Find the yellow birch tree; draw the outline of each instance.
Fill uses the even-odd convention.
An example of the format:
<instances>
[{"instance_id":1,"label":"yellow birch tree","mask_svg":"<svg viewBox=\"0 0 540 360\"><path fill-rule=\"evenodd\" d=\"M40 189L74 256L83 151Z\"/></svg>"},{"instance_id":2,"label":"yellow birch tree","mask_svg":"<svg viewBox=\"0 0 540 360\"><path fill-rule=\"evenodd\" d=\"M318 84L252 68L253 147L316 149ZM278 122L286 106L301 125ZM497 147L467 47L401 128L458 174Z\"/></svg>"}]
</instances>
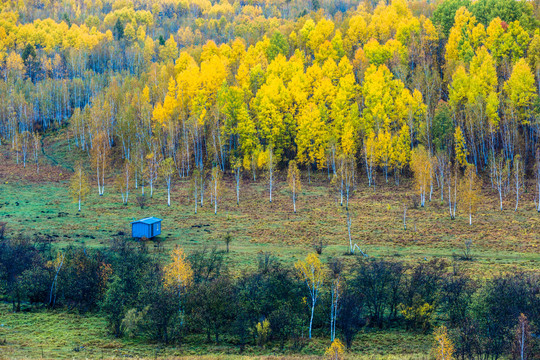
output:
<instances>
[{"instance_id":1,"label":"yellow birch tree","mask_svg":"<svg viewBox=\"0 0 540 360\"><path fill-rule=\"evenodd\" d=\"M436 360L454 360L454 345L449 337L447 332L447 328L443 325L435 330L434 334L435 340L433 351L434 351Z\"/></svg>"},{"instance_id":2,"label":"yellow birch tree","mask_svg":"<svg viewBox=\"0 0 540 360\"><path fill-rule=\"evenodd\" d=\"M78 211L81 211L81 203L86 197L90 191L87 177L82 167L82 164L78 163L75 169L75 172L71 178L70 183L70 193L74 201L74 202L78 202Z\"/></svg>"},{"instance_id":3,"label":"yellow birch tree","mask_svg":"<svg viewBox=\"0 0 540 360\"><path fill-rule=\"evenodd\" d=\"M294 213L296 213L296 200L298 196L298 192L301 191L301 187L300 172L297 165L296 161L292 160L289 162L288 175L287 177L289 188L292 194L293 205Z\"/></svg>"},{"instance_id":4,"label":"yellow birch tree","mask_svg":"<svg viewBox=\"0 0 540 360\"><path fill-rule=\"evenodd\" d=\"M164 286L167 288L172 288L177 293L178 299L178 305L181 321L183 321L183 312L181 302L181 298L187 286L190 285L193 280L193 271L189 262L186 257L185 253L182 248L176 246L171 255L171 261L164 269Z\"/></svg>"},{"instance_id":5,"label":"yellow birch tree","mask_svg":"<svg viewBox=\"0 0 540 360\"><path fill-rule=\"evenodd\" d=\"M300 260L295 264L295 268L302 281L307 285L309 291L311 303L310 308L311 314L309 328L309 337L311 340L312 332L312 328L314 313L314 309L320 294L324 281L325 272L324 272L322 264L319 258L315 253L310 253L304 261Z\"/></svg>"}]
</instances>

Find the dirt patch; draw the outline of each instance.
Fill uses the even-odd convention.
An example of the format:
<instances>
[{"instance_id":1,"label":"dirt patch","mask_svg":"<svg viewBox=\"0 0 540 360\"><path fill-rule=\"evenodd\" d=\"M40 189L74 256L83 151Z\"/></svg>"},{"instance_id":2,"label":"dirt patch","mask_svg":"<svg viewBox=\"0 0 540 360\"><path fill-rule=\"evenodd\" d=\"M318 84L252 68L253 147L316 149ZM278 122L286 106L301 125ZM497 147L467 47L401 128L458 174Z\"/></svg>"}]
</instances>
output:
<instances>
[{"instance_id":1,"label":"dirt patch","mask_svg":"<svg viewBox=\"0 0 540 360\"><path fill-rule=\"evenodd\" d=\"M27 162L26 167L24 167L21 160L19 158L19 164L16 163L16 159L11 155L7 157L5 153L0 155L0 181L3 183L17 181L24 181L32 183L53 182L60 182L69 179L70 175L70 171L59 166L44 165L40 163L39 173L34 163Z\"/></svg>"}]
</instances>

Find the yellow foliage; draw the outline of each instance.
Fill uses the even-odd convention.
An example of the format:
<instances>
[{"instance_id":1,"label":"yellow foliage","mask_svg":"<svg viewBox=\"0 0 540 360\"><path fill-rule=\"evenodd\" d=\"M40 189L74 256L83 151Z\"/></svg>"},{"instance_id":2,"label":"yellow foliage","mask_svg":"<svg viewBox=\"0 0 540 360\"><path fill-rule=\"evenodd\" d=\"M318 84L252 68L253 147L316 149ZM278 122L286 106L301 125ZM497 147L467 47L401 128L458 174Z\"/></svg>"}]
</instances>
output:
<instances>
[{"instance_id":1,"label":"yellow foliage","mask_svg":"<svg viewBox=\"0 0 540 360\"><path fill-rule=\"evenodd\" d=\"M531 112L532 105L538 96L536 92L536 84L534 76L530 68L525 59L520 59L514 66L511 76L504 85L504 91L507 96L507 102L509 106L509 116L515 116L519 122L524 125L528 124Z\"/></svg>"},{"instance_id":2,"label":"yellow foliage","mask_svg":"<svg viewBox=\"0 0 540 360\"><path fill-rule=\"evenodd\" d=\"M434 346L433 351L435 355L435 360L454 360L454 346L451 340L448 335L447 329L444 325L435 330L434 335Z\"/></svg>"},{"instance_id":3,"label":"yellow foliage","mask_svg":"<svg viewBox=\"0 0 540 360\"><path fill-rule=\"evenodd\" d=\"M320 289L324 281L325 272L324 272L322 264L318 256L314 253L310 253L305 259L304 261L300 260L295 263L295 268L302 279L307 284L310 289Z\"/></svg>"},{"instance_id":4,"label":"yellow foliage","mask_svg":"<svg viewBox=\"0 0 540 360\"><path fill-rule=\"evenodd\" d=\"M461 64L469 63L474 55L475 50L474 43L471 43L470 39L473 39L473 30L475 27L477 22L475 17L468 11L466 7L462 7L456 11L454 22L454 25L451 30L448 39L445 56L446 62L446 75L448 79L454 72L457 67Z\"/></svg>"},{"instance_id":5,"label":"yellow foliage","mask_svg":"<svg viewBox=\"0 0 540 360\"><path fill-rule=\"evenodd\" d=\"M330 346L325 352L325 358L329 360L343 360L345 357L345 347L343 343L338 339L335 339Z\"/></svg>"},{"instance_id":6,"label":"yellow foliage","mask_svg":"<svg viewBox=\"0 0 540 360\"><path fill-rule=\"evenodd\" d=\"M414 149L412 153L410 166L412 171L414 175L415 183L415 187L417 191L421 198L421 206L424 206L425 198L427 189L431 182L433 177L433 173L431 157L428 151L421 145Z\"/></svg>"},{"instance_id":7,"label":"yellow foliage","mask_svg":"<svg viewBox=\"0 0 540 360\"><path fill-rule=\"evenodd\" d=\"M328 146L328 127L323 120L319 109L314 103L310 102L301 110L298 119L298 130L296 138L298 157L298 162L305 164L317 164L318 168L324 166L326 159L326 150Z\"/></svg>"},{"instance_id":8,"label":"yellow foliage","mask_svg":"<svg viewBox=\"0 0 540 360\"><path fill-rule=\"evenodd\" d=\"M270 323L268 319L266 319L262 322L257 323L256 327L257 341L259 345L260 346L264 346L266 343L269 337L271 331L270 327Z\"/></svg>"},{"instance_id":9,"label":"yellow foliage","mask_svg":"<svg viewBox=\"0 0 540 360\"><path fill-rule=\"evenodd\" d=\"M287 178L290 190L296 193L300 191L301 191L301 186L300 171L297 166L296 161L292 160L289 162L288 173Z\"/></svg>"},{"instance_id":10,"label":"yellow foliage","mask_svg":"<svg viewBox=\"0 0 540 360\"><path fill-rule=\"evenodd\" d=\"M414 303L410 306L406 306L401 303L399 307L400 311L407 323L407 326L410 327L419 329L426 330L430 327L435 308L435 306L429 303L423 302L418 299L414 299Z\"/></svg>"},{"instance_id":11,"label":"yellow foliage","mask_svg":"<svg viewBox=\"0 0 540 360\"><path fill-rule=\"evenodd\" d=\"M167 287L172 287L176 288L179 292L189 285L193 279L193 271L189 262L186 258L186 256L182 248L178 247L174 248L171 254L171 262L165 266L164 271L164 285Z\"/></svg>"},{"instance_id":12,"label":"yellow foliage","mask_svg":"<svg viewBox=\"0 0 540 360\"><path fill-rule=\"evenodd\" d=\"M460 127L459 126L455 128L454 139L454 143L455 157L457 162L460 166L465 167L467 164L467 157L469 153L468 152L466 148L465 138L464 137Z\"/></svg>"}]
</instances>

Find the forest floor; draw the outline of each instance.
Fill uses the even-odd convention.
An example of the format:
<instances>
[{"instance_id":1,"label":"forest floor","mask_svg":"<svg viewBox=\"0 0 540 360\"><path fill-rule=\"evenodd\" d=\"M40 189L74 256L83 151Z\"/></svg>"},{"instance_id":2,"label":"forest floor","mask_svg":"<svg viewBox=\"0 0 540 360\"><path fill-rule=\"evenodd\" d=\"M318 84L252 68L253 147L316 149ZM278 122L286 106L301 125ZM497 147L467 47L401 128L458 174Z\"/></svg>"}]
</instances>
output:
<instances>
[{"instance_id":1,"label":"forest floor","mask_svg":"<svg viewBox=\"0 0 540 360\"><path fill-rule=\"evenodd\" d=\"M32 238L46 239L59 249L70 244L92 247L107 246L113 239L130 234L130 221L149 216L162 218L162 235L147 244L149 249L165 259L170 249L177 245L190 252L206 246L225 249L224 237L228 232L234 237L226 261L233 271L257 266L257 254L268 252L289 265L313 251L312 243L321 241L327 244L321 256L324 263L332 257L346 255L349 246L345 207L338 204L338 193L331 191L326 172L313 175L310 184L305 173L297 205L297 213L293 214L292 201L286 183L286 172L278 173L271 204L268 200L268 183L260 173L255 183L248 174L242 179L240 201L237 206L233 177L229 173L225 178L216 216L210 202L210 192L206 190L204 206L195 214L188 181L178 180L173 184L171 206L167 207L165 182L160 181L146 207L142 210L135 201L142 189L133 189L127 206L122 205L120 194L114 190L112 177L107 181L104 196L98 196L93 173L89 173L91 192L79 213L68 192L69 178L76 160L88 158L77 149L70 150L63 134L45 137L39 175L34 164L16 165L16 159L7 146L0 147L0 221L7 223L7 235L24 234ZM404 177L399 187L390 178L388 184L379 173L375 190L367 186L365 176L361 174L357 188L350 200L353 240L368 256L376 258L392 258L412 263L439 258L447 259L450 264L479 277L487 277L503 272L540 271L540 214L534 210L534 193L523 194L519 209L514 212L515 200L509 195L503 211L498 210L498 197L486 181L478 212L473 215L473 224L469 226L467 213L459 212L455 220L450 219L447 206L437 188L424 208L413 205L415 195L410 181ZM105 320L99 316L41 311L12 314L7 305L0 305L0 358L83 358L188 356L210 353L221 359L236 359L237 349L203 344L196 338L179 348L164 348L135 341L113 339L106 331ZM361 333L355 341L354 354L370 353L376 355L357 359L378 359L381 354L392 354L401 359L422 359L431 346L431 336L389 331ZM305 356L323 353L328 344L322 340L310 343L304 350ZM468 240L472 241L473 261L459 261ZM259 354L273 354L273 349L252 349L247 352L258 359ZM407 230L403 229L403 214L405 205L407 209ZM347 263L355 261L353 256L346 256Z\"/></svg>"}]
</instances>

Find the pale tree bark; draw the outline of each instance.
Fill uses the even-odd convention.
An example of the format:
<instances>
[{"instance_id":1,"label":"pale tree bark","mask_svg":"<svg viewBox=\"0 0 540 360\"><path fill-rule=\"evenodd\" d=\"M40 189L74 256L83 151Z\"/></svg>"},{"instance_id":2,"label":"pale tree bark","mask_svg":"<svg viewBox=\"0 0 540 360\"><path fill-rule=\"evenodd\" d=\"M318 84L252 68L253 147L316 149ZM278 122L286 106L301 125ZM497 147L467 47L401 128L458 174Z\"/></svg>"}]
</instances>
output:
<instances>
[{"instance_id":1,"label":"pale tree bark","mask_svg":"<svg viewBox=\"0 0 540 360\"><path fill-rule=\"evenodd\" d=\"M171 177L170 175L166 177L167 191L167 204L169 208L171 204L171 179L172 175Z\"/></svg>"},{"instance_id":2,"label":"pale tree bark","mask_svg":"<svg viewBox=\"0 0 540 360\"><path fill-rule=\"evenodd\" d=\"M349 200L352 189L354 185L355 178L356 164L356 160L352 154L344 159L345 165L345 182L346 204L346 208L350 207L349 206Z\"/></svg>"},{"instance_id":3,"label":"pale tree bark","mask_svg":"<svg viewBox=\"0 0 540 360\"><path fill-rule=\"evenodd\" d=\"M314 309L319 297L319 293L322 287L324 280L324 274L322 269L322 265L316 254L309 254L305 261L300 261L295 264L295 266L308 288L311 300L310 312L309 335L310 340L312 336L312 329L314 313Z\"/></svg>"},{"instance_id":4,"label":"pale tree bark","mask_svg":"<svg viewBox=\"0 0 540 360\"><path fill-rule=\"evenodd\" d=\"M150 188L150 197L153 197L154 184L157 179L158 175L159 159L157 154L153 153L151 157L148 159L147 172L147 178Z\"/></svg>"},{"instance_id":5,"label":"pale tree bark","mask_svg":"<svg viewBox=\"0 0 540 360\"><path fill-rule=\"evenodd\" d=\"M295 214L296 212L296 184L293 183L293 192L292 190L293 194L292 196L293 200L293 210Z\"/></svg>"},{"instance_id":6,"label":"pale tree bark","mask_svg":"<svg viewBox=\"0 0 540 360\"><path fill-rule=\"evenodd\" d=\"M407 230L406 216L407 212L407 205L404 205L403 220L404 230Z\"/></svg>"},{"instance_id":7,"label":"pale tree bark","mask_svg":"<svg viewBox=\"0 0 540 360\"><path fill-rule=\"evenodd\" d=\"M364 143L364 156L366 168L366 172L368 179L368 186L370 187L375 185L374 178L373 179L374 161L374 151L373 146L369 146L369 147Z\"/></svg>"},{"instance_id":8,"label":"pale tree bark","mask_svg":"<svg viewBox=\"0 0 540 360\"><path fill-rule=\"evenodd\" d=\"M333 342L336 336L336 326L338 311L338 305L340 294L340 282L341 280L339 275L333 279L331 286L331 304L330 323L331 341Z\"/></svg>"},{"instance_id":9,"label":"pale tree bark","mask_svg":"<svg viewBox=\"0 0 540 360\"><path fill-rule=\"evenodd\" d=\"M506 160L502 153L496 157L493 153L490 166L490 174L492 182L498 193L500 208L501 212L503 209L503 199L506 194L507 184L509 176L509 162Z\"/></svg>"},{"instance_id":10,"label":"pale tree bark","mask_svg":"<svg viewBox=\"0 0 540 360\"><path fill-rule=\"evenodd\" d=\"M195 168L191 176L191 192L193 193L194 201L195 208L194 209L196 215L198 211L198 203L199 185L199 181L200 177L199 170Z\"/></svg>"},{"instance_id":11,"label":"pale tree bark","mask_svg":"<svg viewBox=\"0 0 540 360\"><path fill-rule=\"evenodd\" d=\"M241 166L240 164L236 164L234 168L235 181L236 195L237 205L239 205L240 190L241 170Z\"/></svg>"},{"instance_id":12,"label":"pale tree bark","mask_svg":"<svg viewBox=\"0 0 540 360\"><path fill-rule=\"evenodd\" d=\"M514 184L514 191L516 196L516 200L515 211L517 211L521 194L523 191L525 181L524 176L525 176L524 165L520 155L516 155L514 158L514 165L512 169L512 177Z\"/></svg>"},{"instance_id":13,"label":"pale tree bark","mask_svg":"<svg viewBox=\"0 0 540 360\"><path fill-rule=\"evenodd\" d=\"M535 171L535 208L537 212L540 212L540 149L536 151L535 164L534 173Z\"/></svg>"},{"instance_id":14,"label":"pale tree bark","mask_svg":"<svg viewBox=\"0 0 540 360\"><path fill-rule=\"evenodd\" d=\"M91 152L93 157L96 174L97 183L98 189L98 195L103 197L105 186L105 175L107 163L107 159L110 149L108 140L104 132L99 132L92 140L92 147Z\"/></svg>"},{"instance_id":15,"label":"pale tree bark","mask_svg":"<svg viewBox=\"0 0 540 360\"><path fill-rule=\"evenodd\" d=\"M206 178L204 169L199 169L198 172L199 176L199 180L200 198L200 206L203 207L204 203L204 198L205 184Z\"/></svg>"},{"instance_id":16,"label":"pale tree bark","mask_svg":"<svg viewBox=\"0 0 540 360\"><path fill-rule=\"evenodd\" d=\"M131 166L127 160L126 160L122 174L120 174L118 185L120 189L122 198L123 204L126 205L128 204L129 194L129 185L131 174Z\"/></svg>"},{"instance_id":17,"label":"pale tree bark","mask_svg":"<svg viewBox=\"0 0 540 360\"><path fill-rule=\"evenodd\" d=\"M171 156L162 161L159 168L160 175L164 178L166 183L167 189L167 204L169 208L171 205L171 195L172 181L173 177L176 172L174 158Z\"/></svg>"},{"instance_id":18,"label":"pale tree bark","mask_svg":"<svg viewBox=\"0 0 540 360\"><path fill-rule=\"evenodd\" d=\"M221 186L221 179L222 173L218 166L215 166L212 170L212 193L214 204L214 213L217 214L218 204L218 200L220 196Z\"/></svg>"},{"instance_id":19,"label":"pale tree bark","mask_svg":"<svg viewBox=\"0 0 540 360\"><path fill-rule=\"evenodd\" d=\"M26 168L26 164L28 156L29 142L30 133L27 131L25 131L21 133L21 149L22 155L23 167Z\"/></svg>"},{"instance_id":20,"label":"pale tree bark","mask_svg":"<svg viewBox=\"0 0 540 360\"><path fill-rule=\"evenodd\" d=\"M288 184L292 194L293 205L294 213L296 213L296 207L297 193L301 190L300 173L299 169L298 169L296 161L292 160L289 163L288 173L287 178Z\"/></svg>"},{"instance_id":21,"label":"pale tree bark","mask_svg":"<svg viewBox=\"0 0 540 360\"><path fill-rule=\"evenodd\" d=\"M350 215L349 209L347 209L346 211L347 219L346 217L348 235L349 239L349 254L353 254L358 250L362 255L363 256L367 257L366 252L365 254L355 242L353 245L352 236L352 219Z\"/></svg>"},{"instance_id":22,"label":"pale tree bark","mask_svg":"<svg viewBox=\"0 0 540 360\"><path fill-rule=\"evenodd\" d=\"M253 177L253 181L255 182L256 180L257 162L256 157L255 159L255 154L254 152L251 156L251 160L250 165Z\"/></svg>"},{"instance_id":23,"label":"pale tree bark","mask_svg":"<svg viewBox=\"0 0 540 360\"><path fill-rule=\"evenodd\" d=\"M269 178L269 201L271 204L272 200L273 182L274 164L273 149L271 146L268 151L269 151L268 158L268 165L267 163Z\"/></svg>"},{"instance_id":24,"label":"pale tree bark","mask_svg":"<svg viewBox=\"0 0 540 360\"><path fill-rule=\"evenodd\" d=\"M444 200L444 191L446 178L448 163L448 158L446 154L447 153L442 152L437 154L436 159L436 169L437 167L436 176L437 180L441 193L441 201Z\"/></svg>"},{"instance_id":25,"label":"pale tree bark","mask_svg":"<svg viewBox=\"0 0 540 360\"><path fill-rule=\"evenodd\" d=\"M33 147L33 155L34 161L36 165L36 172L39 173L39 153L41 146L40 140L41 140L38 134L37 133L33 133L32 137Z\"/></svg>"},{"instance_id":26,"label":"pale tree bark","mask_svg":"<svg viewBox=\"0 0 540 360\"><path fill-rule=\"evenodd\" d=\"M62 254L57 258L57 263L54 264L55 268L55 275L51 287L49 299L49 306L54 307L56 299L56 291L57 287L58 275L63 265L63 264L65 257L64 253L60 253Z\"/></svg>"},{"instance_id":27,"label":"pale tree bark","mask_svg":"<svg viewBox=\"0 0 540 360\"><path fill-rule=\"evenodd\" d=\"M457 168L452 170L449 165L449 171L447 176L448 180L447 179L448 191L448 203L450 215L450 219L454 220L456 216L457 200L458 202L457 191L457 182L458 184L457 177L458 177L457 172Z\"/></svg>"}]
</instances>

